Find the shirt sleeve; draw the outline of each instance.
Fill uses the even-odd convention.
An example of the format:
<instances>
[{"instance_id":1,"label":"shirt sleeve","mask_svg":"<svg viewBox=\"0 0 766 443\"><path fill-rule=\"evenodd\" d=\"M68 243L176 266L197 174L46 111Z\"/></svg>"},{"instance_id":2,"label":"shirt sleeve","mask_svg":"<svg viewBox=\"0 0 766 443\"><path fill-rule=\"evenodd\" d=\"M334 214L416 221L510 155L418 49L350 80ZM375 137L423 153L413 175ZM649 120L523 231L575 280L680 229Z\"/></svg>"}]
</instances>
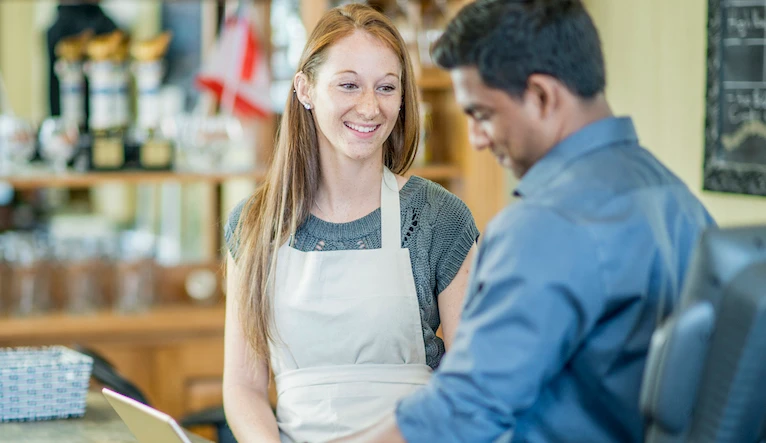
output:
<instances>
[{"instance_id":1,"label":"shirt sleeve","mask_svg":"<svg viewBox=\"0 0 766 443\"><path fill-rule=\"evenodd\" d=\"M547 209L526 206L508 209L490 225L479 248L455 342L427 386L401 401L396 412L398 426L408 441L438 441L442 442L493 441L502 436L512 434L516 417L532 406L543 388L562 368L599 316L604 291L597 263L598 253L588 232L576 223Z\"/></svg>"}]
</instances>

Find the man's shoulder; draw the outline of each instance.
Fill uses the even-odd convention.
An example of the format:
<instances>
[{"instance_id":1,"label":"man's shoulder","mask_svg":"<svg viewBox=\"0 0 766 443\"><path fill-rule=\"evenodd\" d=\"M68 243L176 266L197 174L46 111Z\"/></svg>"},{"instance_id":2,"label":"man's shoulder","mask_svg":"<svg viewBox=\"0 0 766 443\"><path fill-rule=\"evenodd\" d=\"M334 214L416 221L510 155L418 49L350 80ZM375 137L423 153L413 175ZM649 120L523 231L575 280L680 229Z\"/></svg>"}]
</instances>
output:
<instances>
[{"instance_id":1,"label":"man's shoulder","mask_svg":"<svg viewBox=\"0 0 766 443\"><path fill-rule=\"evenodd\" d=\"M521 200L509 204L488 223L484 239L509 244L533 244L543 241L548 242L553 239L563 236L581 235L586 233L573 215L566 212L555 206Z\"/></svg>"}]
</instances>

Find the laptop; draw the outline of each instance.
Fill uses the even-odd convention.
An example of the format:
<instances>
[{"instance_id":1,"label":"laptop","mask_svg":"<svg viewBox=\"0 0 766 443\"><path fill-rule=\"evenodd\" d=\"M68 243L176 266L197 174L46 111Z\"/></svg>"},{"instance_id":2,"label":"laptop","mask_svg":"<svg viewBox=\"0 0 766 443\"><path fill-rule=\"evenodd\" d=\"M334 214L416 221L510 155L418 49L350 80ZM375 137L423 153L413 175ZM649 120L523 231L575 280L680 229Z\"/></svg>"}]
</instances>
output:
<instances>
[{"instance_id":1,"label":"laptop","mask_svg":"<svg viewBox=\"0 0 766 443\"><path fill-rule=\"evenodd\" d=\"M104 387L102 392L107 400L139 442L144 443L166 442L171 443L192 443L183 430L172 417L166 414Z\"/></svg>"}]
</instances>

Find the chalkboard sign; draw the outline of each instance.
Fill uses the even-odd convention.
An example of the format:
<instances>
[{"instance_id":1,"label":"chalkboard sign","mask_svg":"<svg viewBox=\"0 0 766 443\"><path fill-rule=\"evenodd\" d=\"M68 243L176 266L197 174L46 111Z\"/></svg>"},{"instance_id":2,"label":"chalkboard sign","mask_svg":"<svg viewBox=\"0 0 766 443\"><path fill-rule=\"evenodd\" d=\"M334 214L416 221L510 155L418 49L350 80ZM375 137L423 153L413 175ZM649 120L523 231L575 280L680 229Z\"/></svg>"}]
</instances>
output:
<instances>
[{"instance_id":1,"label":"chalkboard sign","mask_svg":"<svg viewBox=\"0 0 766 443\"><path fill-rule=\"evenodd\" d=\"M707 97L704 172L704 190L760 195L766 195L766 0L709 0L708 20Z\"/></svg>"}]
</instances>

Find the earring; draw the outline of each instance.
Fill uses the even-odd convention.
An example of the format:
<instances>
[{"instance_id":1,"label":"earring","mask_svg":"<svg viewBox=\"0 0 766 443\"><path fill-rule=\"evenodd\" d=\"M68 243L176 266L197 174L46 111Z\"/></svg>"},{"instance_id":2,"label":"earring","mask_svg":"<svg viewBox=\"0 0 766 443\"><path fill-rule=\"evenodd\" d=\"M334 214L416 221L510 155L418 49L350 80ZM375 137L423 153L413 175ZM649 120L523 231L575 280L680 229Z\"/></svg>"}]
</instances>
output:
<instances>
[{"instance_id":1,"label":"earring","mask_svg":"<svg viewBox=\"0 0 766 443\"><path fill-rule=\"evenodd\" d=\"M306 110L310 110L312 106L307 103L303 103L303 105Z\"/></svg>"}]
</instances>

